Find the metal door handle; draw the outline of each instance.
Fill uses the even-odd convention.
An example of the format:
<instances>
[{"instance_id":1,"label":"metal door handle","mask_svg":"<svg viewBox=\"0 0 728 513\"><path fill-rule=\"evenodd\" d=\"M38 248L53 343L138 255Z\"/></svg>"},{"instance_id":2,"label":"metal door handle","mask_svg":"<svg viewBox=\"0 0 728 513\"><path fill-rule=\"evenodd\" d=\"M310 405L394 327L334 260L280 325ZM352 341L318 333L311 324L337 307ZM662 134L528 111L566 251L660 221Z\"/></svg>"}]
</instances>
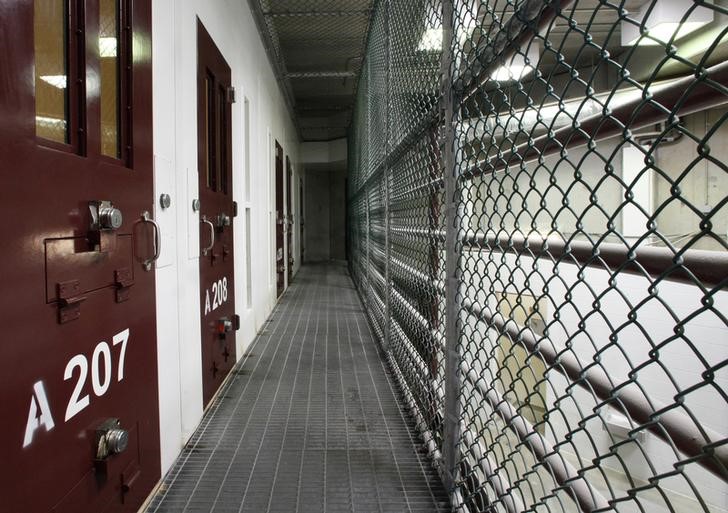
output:
<instances>
[{"instance_id":1,"label":"metal door handle","mask_svg":"<svg viewBox=\"0 0 728 513\"><path fill-rule=\"evenodd\" d=\"M150 223L154 228L154 252L152 257L141 263L146 272L152 270L153 263L159 259L161 252L161 230L159 225L151 216L148 211L143 211L140 221L144 223Z\"/></svg>"},{"instance_id":2,"label":"metal door handle","mask_svg":"<svg viewBox=\"0 0 728 513\"><path fill-rule=\"evenodd\" d=\"M209 225L210 229L211 240L209 246L201 250L204 257L213 248L215 241L215 226L205 215L201 215L201 222Z\"/></svg>"}]
</instances>

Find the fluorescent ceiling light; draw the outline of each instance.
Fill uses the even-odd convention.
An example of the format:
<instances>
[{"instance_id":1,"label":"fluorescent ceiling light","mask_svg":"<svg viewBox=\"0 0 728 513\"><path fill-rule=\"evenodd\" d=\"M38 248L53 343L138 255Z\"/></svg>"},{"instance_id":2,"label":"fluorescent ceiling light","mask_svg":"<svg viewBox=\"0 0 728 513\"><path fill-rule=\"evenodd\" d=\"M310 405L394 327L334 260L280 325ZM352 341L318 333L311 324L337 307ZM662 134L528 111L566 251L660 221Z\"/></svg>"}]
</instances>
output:
<instances>
[{"instance_id":1,"label":"fluorescent ceiling light","mask_svg":"<svg viewBox=\"0 0 728 513\"><path fill-rule=\"evenodd\" d=\"M469 140L482 138L486 136L497 139L517 133L530 134L534 129L541 130L549 129L554 130L595 115L602 111L602 105L593 99L579 99L560 104L548 104L536 108L530 107L520 110L495 113L483 118L475 118L463 120L465 138Z\"/></svg>"},{"instance_id":2,"label":"fluorescent ceiling light","mask_svg":"<svg viewBox=\"0 0 728 513\"><path fill-rule=\"evenodd\" d=\"M491 79L500 82L519 80L523 77L526 76L532 72L534 68L532 66L524 64L515 64L513 63L507 66L501 66L491 74Z\"/></svg>"},{"instance_id":3,"label":"fluorescent ceiling light","mask_svg":"<svg viewBox=\"0 0 728 513\"><path fill-rule=\"evenodd\" d=\"M624 46L631 46L637 44L644 46L649 46L666 45L675 35L674 39L678 40L697 30L708 22L687 22L683 23L673 22L662 22L647 30L648 37L644 37L640 40L638 37L629 42Z\"/></svg>"},{"instance_id":4,"label":"fluorescent ceiling light","mask_svg":"<svg viewBox=\"0 0 728 513\"><path fill-rule=\"evenodd\" d=\"M427 28L424 32L417 49L420 51L441 51L443 42L443 29L441 28Z\"/></svg>"},{"instance_id":5,"label":"fluorescent ceiling light","mask_svg":"<svg viewBox=\"0 0 728 513\"><path fill-rule=\"evenodd\" d=\"M699 29L705 25L713 21L713 11L707 7L698 6L691 10L688 9L692 4L683 0L658 0L651 9L652 3L648 2L636 13L631 18L644 26L645 35L640 34L640 27L632 23L621 22L621 46L632 46L636 45L645 46L667 45L671 39L676 41Z\"/></svg>"},{"instance_id":6,"label":"fluorescent ceiling light","mask_svg":"<svg viewBox=\"0 0 728 513\"><path fill-rule=\"evenodd\" d=\"M66 75L44 75L39 77L40 79L52 86L61 89L65 89L67 85L67 79Z\"/></svg>"},{"instance_id":7,"label":"fluorescent ceiling light","mask_svg":"<svg viewBox=\"0 0 728 513\"><path fill-rule=\"evenodd\" d=\"M515 81L520 80L533 72L538 61L540 52L537 42L533 41L529 46L526 55L519 53L515 54L507 60L507 62L501 65L490 74L490 78L498 82Z\"/></svg>"},{"instance_id":8,"label":"fluorescent ceiling light","mask_svg":"<svg viewBox=\"0 0 728 513\"><path fill-rule=\"evenodd\" d=\"M575 120L579 122L597 116L603 116L604 109L614 110L623 105L644 97L646 92L655 95L670 88L679 78L652 84L647 88L632 86L614 91L608 91L586 98L582 97L557 103L546 104L538 107L529 107L493 113L483 117L463 119L463 137L468 140L481 139L485 137L499 139L516 133L529 134L534 130L542 132L547 129L554 130L573 124Z\"/></svg>"},{"instance_id":9,"label":"fluorescent ceiling light","mask_svg":"<svg viewBox=\"0 0 728 513\"><path fill-rule=\"evenodd\" d=\"M434 2L430 1L428 7L425 12L426 17L424 21L425 29L417 48L418 51L442 52L443 44L443 29L440 15L439 2ZM471 37L473 31L477 25L470 8L463 6L454 10L457 13L456 24L453 35L454 39L462 44Z\"/></svg>"},{"instance_id":10,"label":"fluorescent ceiling light","mask_svg":"<svg viewBox=\"0 0 728 513\"><path fill-rule=\"evenodd\" d=\"M111 58L117 56L117 39L114 37L99 37L99 52L101 58Z\"/></svg>"},{"instance_id":11,"label":"fluorescent ceiling light","mask_svg":"<svg viewBox=\"0 0 728 513\"><path fill-rule=\"evenodd\" d=\"M66 125L66 120L62 119L44 116L36 116L36 123L41 126L46 128L59 129L65 129Z\"/></svg>"}]
</instances>

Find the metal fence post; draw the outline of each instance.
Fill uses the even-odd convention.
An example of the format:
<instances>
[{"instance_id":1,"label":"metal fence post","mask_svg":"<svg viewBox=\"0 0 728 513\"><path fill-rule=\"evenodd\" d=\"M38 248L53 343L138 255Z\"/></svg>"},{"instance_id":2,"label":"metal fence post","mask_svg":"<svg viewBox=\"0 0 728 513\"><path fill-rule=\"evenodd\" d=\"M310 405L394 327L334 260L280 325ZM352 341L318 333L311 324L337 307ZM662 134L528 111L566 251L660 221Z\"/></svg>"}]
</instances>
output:
<instances>
[{"instance_id":1,"label":"metal fence post","mask_svg":"<svg viewBox=\"0 0 728 513\"><path fill-rule=\"evenodd\" d=\"M458 291L457 264L457 213L455 163L454 146L455 133L454 126L454 103L451 72L453 45L453 0L443 0L442 8L443 22L442 79L442 113L444 117L443 150L443 176L445 184L445 196L444 200L446 237L445 246L445 302L445 385L443 455L445 484L451 494L454 490L457 477L456 465L458 460L457 449L459 434L459 407L458 403L459 385L458 373L459 363L457 318L459 314L456 304Z\"/></svg>"},{"instance_id":2,"label":"metal fence post","mask_svg":"<svg viewBox=\"0 0 728 513\"><path fill-rule=\"evenodd\" d=\"M390 263L391 256L390 249L390 214L389 210L390 206L390 165L388 159L390 151L390 121L389 117L390 113L390 69L391 59L389 51L391 34L390 33L389 17L385 16L385 99L387 106L385 113L385 153L384 172L385 196L384 200L385 230L385 287L384 346L385 350L390 351L391 322L390 299L391 294ZM388 15L390 11L390 2L386 0L385 7Z\"/></svg>"},{"instance_id":3,"label":"metal fence post","mask_svg":"<svg viewBox=\"0 0 728 513\"><path fill-rule=\"evenodd\" d=\"M366 283L364 300L368 308L369 298L369 289L371 286L371 271L370 248L371 245L370 240L371 235L370 212L369 196L367 191L364 189L365 215L366 241Z\"/></svg>"},{"instance_id":4,"label":"metal fence post","mask_svg":"<svg viewBox=\"0 0 728 513\"><path fill-rule=\"evenodd\" d=\"M366 288L365 301L368 307L371 285L371 260L370 256L371 250L371 229L370 208L369 185L365 183L362 192L364 195L366 214L365 218L366 224L366 241L367 245L366 252ZM366 126L365 130L367 141L367 149L370 145L371 135L371 96L366 100ZM368 81L370 81L371 74L370 59L366 59L365 63L367 72L366 75ZM368 153L365 168L366 183L368 182L370 161L369 159L370 155Z\"/></svg>"}]
</instances>

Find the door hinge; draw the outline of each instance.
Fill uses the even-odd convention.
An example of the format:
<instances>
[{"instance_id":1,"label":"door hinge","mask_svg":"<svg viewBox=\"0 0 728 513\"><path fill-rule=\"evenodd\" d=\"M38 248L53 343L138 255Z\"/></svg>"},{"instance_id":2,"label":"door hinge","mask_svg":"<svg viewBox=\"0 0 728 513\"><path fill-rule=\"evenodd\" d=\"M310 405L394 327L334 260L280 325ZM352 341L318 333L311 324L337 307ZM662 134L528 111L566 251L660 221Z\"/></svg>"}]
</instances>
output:
<instances>
[{"instance_id":1,"label":"door hinge","mask_svg":"<svg viewBox=\"0 0 728 513\"><path fill-rule=\"evenodd\" d=\"M241 324L240 320L240 316L238 314L234 314L232 320L233 324L233 328L236 332L237 331L240 329Z\"/></svg>"},{"instance_id":2,"label":"door hinge","mask_svg":"<svg viewBox=\"0 0 728 513\"><path fill-rule=\"evenodd\" d=\"M236 95L235 88L231 86L229 86L226 91L227 93L227 102L231 104L236 102Z\"/></svg>"},{"instance_id":3,"label":"door hinge","mask_svg":"<svg viewBox=\"0 0 728 513\"><path fill-rule=\"evenodd\" d=\"M233 217L237 217L238 215L238 205L237 201L233 201Z\"/></svg>"},{"instance_id":4,"label":"door hinge","mask_svg":"<svg viewBox=\"0 0 728 513\"><path fill-rule=\"evenodd\" d=\"M58 305L58 323L63 324L79 318L81 312L80 308L82 302L86 300L86 297L78 295L80 291L80 280L72 280L64 282L57 283Z\"/></svg>"},{"instance_id":5,"label":"door hinge","mask_svg":"<svg viewBox=\"0 0 728 513\"><path fill-rule=\"evenodd\" d=\"M132 272L130 268L126 267L114 271L114 277L116 289L116 302L119 303L123 302L129 299L130 288L134 283Z\"/></svg>"}]
</instances>

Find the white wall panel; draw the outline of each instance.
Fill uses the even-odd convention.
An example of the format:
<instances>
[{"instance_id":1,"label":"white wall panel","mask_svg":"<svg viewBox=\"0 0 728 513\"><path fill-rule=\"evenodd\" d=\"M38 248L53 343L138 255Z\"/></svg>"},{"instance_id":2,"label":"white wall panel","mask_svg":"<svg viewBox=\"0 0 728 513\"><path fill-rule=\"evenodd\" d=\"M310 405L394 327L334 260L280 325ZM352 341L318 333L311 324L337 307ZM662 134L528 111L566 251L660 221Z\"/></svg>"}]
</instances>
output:
<instances>
[{"instance_id":1,"label":"white wall panel","mask_svg":"<svg viewBox=\"0 0 728 513\"><path fill-rule=\"evenodd\" d=\"M154 0L153 27L154 61L154 109L155 193L156 217L165 219L163 230L165 244L164 260L157 270L157 296L160 420L162 447L162 472L167 471L182 447L197 426L203 413L200 344L199 262L199 217L192 209L192 202L197 196L197 153L196 38L198 17L205 26L231 68L238 101L232 108L233 172L233 195L239 206L239 215L235 222L235 299L242 326L236 337L237 354L239 359L267 318L276 300L274 287L270 287L268 276L273 268L271 247L273 231L269 225L272 208L274 177L267 145L268 135L279 141L295 167L298 162L298 138L247 4L240 1L192 1ZM251 208L251 250L252 302L246 309L245 207ZM245 98L250 108L250 192L245 191ZM164 212L159 209L158 194L168 190L172 198L172 208Z\"/></svg>"}]
</instances>

